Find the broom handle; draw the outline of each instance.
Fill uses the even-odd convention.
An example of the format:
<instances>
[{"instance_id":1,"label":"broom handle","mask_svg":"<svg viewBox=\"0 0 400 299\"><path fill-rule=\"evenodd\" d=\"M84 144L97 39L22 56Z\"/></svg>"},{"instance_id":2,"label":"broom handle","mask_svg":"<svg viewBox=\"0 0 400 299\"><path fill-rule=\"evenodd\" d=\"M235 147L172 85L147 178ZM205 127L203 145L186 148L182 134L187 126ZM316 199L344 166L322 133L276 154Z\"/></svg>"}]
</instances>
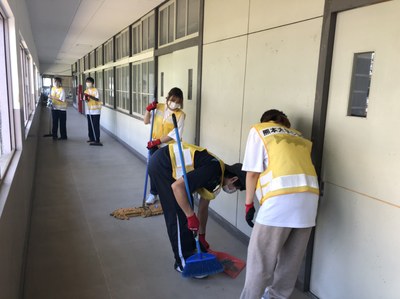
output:
<instances>
[{"instance_id":1,"label":"broom handle","mask_svg":"<svg viewBox=\"0 0 400 299\"><path fill-rule=\"evenodd\" d=\"M148 153L146 169L145 181L144 188L144 192L143 196L142 207L145 207L145 202L147 190L148 178L148 168L150 156L150 150L149 148ZM153 133L155 110L152 110L152 116L150 134L149 141L152 141L152 133Z\"/></svg>"},{"instance_id":2,"label":"broom handle","mask_svg":"<svg viewBox=\"0 0 400 299\"><path fill-rule=\"evenodd\" d=\"M177 142L179 153L181 163L183 174L184 181L185 183L185 187L189 203L193 210L193 202L191 196L190 190L189 189L189 185L187 179L187 175L186 171L185 164L182 147L180 138L179 134L179 130L178 130L176 117L174 113L173 112L172 117L176 138L177 138Z\"/></svg>"},{"instance_id":3,"label":"broom handle","mask_svg":"<svg viewBox=\"0 0 400 299\"><path fill-rule=\"evenodd\" d=\"M187 175L185 167L185 163L183 153L180 137L175 114L173 112L172 117L176 138L180 157L183 174L184 181L185 183L185 187L188 199L189 202L192 208L194 210L194 206L193 202L189 188L189 184L187 179ZM198 237L197 232L193 231L193 233L196 243L196 245L198 253L202 253L200 246L200 243Z\"/></svg>"}]
</instances>

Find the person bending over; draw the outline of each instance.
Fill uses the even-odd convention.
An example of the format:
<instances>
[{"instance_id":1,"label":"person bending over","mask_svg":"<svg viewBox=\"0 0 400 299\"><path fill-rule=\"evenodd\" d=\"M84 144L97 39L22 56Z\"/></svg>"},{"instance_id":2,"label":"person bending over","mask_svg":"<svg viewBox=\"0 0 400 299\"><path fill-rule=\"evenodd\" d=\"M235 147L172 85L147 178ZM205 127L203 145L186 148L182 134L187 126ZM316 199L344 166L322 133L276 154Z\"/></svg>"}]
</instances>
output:
<instances>
[{"instance_id":1,"label":"person bending over","mask_svg":"<svg viewBox=\"0 0 400 299\"><path fill-rule=\"evenodd\" d=\"M198 213L198 218L190 206L186 193L184 180L182 176L182 167L175 162L179 156L178 145L175 143L162 148L155 152L149 163L149 174L158 191L161 204L163 209L166 226L175 260L174 267L178 272L182 272L186 259L194 254L196 249L195 240L192 232L196 230L199 234L199 239L204 251L209 245L205 238L209 202L214 199L221 189L228 193L232 193L237 190L245 190L245 173L241 169L242 164L227 165L220 159L206 149L193 145L183 143L183 149L187 174L188 185L191 193L197 192L200 195Z\"/></svg>"}]
</instances>

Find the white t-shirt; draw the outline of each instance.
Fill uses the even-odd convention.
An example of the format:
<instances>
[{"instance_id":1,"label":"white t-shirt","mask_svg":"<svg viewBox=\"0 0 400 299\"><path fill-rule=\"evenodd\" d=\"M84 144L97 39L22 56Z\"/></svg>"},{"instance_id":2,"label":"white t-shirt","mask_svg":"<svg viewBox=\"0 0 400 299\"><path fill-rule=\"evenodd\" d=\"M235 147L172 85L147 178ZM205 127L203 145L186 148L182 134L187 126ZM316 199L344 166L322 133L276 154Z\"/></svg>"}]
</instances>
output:
<instances>
[{"instance_id":1,"label":"white t-shirt","mask_svg":"<svg viewBox=\"0 0 400 299\"><path fill-rule=\"evenodd\" d=\"M264 225L280 227L305 228L315 226L315 222L318 204L318 195L313 193L305 192L275 196L268 199L262 204L257 213L256 222ZM249 133L246 146L242 170L261 173L268 167L268 156L263 141L257 132L255 128L252 128Z\"/></svg>"}]
</instances>

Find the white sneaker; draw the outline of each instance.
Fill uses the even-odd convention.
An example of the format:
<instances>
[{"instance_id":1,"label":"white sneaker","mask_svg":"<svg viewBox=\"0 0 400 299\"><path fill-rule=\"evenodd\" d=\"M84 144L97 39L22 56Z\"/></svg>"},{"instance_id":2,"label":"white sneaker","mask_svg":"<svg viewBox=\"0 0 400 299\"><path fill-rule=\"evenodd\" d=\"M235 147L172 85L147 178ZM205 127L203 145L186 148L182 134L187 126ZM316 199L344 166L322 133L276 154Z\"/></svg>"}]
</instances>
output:
<instances>
[{"instance_id":1,"label":"white sneaker","mask_svg":"<svg viewBox=\"0 0 400 299\"><path fill-rule=\"evenodd\" d=\"M151 205L155 203L158 199L157 195L154 195L150 193L147 198L145 202L147 205Z\"/></svg>"}]
</instances>

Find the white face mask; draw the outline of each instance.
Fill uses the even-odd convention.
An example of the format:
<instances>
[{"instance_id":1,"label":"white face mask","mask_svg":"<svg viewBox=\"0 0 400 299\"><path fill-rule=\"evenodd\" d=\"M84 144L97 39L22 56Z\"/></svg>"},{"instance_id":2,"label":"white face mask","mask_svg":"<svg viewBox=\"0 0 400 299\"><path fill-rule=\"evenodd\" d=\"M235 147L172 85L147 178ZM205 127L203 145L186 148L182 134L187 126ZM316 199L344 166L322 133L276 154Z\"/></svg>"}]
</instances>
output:
<instances>
[{"instance_id":1,"label":"white face mask","mask_svg":"<svg viewBox=\"0 0 400 299\"><path fill-rule=\"evenodd\" d=\"M58 87L60 87L60 83L59 82L55 82L55 86Z\"/></svg>"},{"instance_id":2,"label":"white face mask","mask_svg":"<svg viewBox=\"0 0 400 299\"><path fill-rule=\"evenodd\" d=\"M86 83L86 87L88 88L92 88L93 84L91 83Z\"/></svg>"},{"instance_id":3,"label":"white face mask","mask_svg":"<svg viewBox=\"0 0 400 299\"><path fill-rule=\"evenodd\" d=\"M180 108L180 104L174 103L176 102L169 101L168 103L168 107L172 110L178 109Z\"/></svg>"},{"instance_id":4,"label":"white face mask","mask_svg":"<svg viewBox=\"0 0 400 299\"><path fill-rule=\"evenodd\" d=\"M224 192L229 193L227 194L231 194L235 192L236 192L236 188L234 186L233 189L230 189L228 185L226 185L222 187Z\"/></svg>"}]
</instances>

